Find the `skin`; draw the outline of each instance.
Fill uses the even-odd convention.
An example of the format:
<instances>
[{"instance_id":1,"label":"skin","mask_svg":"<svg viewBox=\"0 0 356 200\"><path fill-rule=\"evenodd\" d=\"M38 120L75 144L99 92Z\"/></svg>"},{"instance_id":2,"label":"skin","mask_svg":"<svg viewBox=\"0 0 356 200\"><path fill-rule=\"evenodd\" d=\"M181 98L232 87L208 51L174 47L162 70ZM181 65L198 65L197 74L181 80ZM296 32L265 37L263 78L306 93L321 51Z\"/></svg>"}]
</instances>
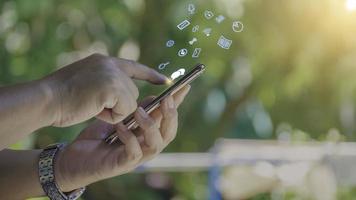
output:
<instances>
[{"instance_id":1,"label":"skin","mask_svg":"<svg viewBox=\"0 0 356 200\"><path fill-rule=\"evenodd\" d=\"M156 84L162 84L167 83L168 79L164 76L153 70L136 62L95 54L65 67L42 79L23 84L7 87L0 87L0 150L1 150L21 139L38 129L48 126L64 127L73 125L95 117L109 123L113 124L117 123L136 110L137 106L136 100L140 94L132 79L144 80Z\"/></svg>"},{"instance_id":2,"label":"skin","mask_svg":"<svg viewBox=\"0 0 356 200\"><path fill-rule=\"evenodd\" d=\"M141 107L137 107L138 90L130 79L134 78L148 81L152 83L159 84L166 82L166 78L153 70L134 62L97 55L93 55L64 68L43 79L26 84L0 89L0 99L4 100L0 105L0 135L2 148L38 129L45 126L54 126L63 127L78 123L94 117L99 118L90 125L71 143L58 153L55 164L55 175L56 181L62 191L67 192L90 184L98 181L130 172L138 166L151 159L159 153L175 138L178 125L178 116L177 109L189 91L190 86L183 87L178 93L163 100L161 106L148 116ZM0 199L21 199L44 195L38 176L38 158L41 150L11 150L5 149L0 152ZM134 111L139 128L131 131L119 122ZM123 144L117 144L109 145L103 142L103 138L112 132L116 132ZM153 99L148 97L140 106L147 104Z\"/></svg>"}]
</instances>

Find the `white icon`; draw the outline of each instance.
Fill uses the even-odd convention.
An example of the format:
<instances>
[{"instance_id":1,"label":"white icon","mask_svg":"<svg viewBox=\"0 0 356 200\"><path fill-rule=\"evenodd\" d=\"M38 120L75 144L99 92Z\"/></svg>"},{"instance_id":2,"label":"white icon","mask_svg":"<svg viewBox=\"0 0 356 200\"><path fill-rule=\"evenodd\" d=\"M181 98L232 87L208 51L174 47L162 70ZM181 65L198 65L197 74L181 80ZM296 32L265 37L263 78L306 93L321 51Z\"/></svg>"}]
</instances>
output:
<instances>
[{"instance_id":1,"label":"white icon","mask_svg":"<svg viewBox=\"0 0 356 200\"><path fill-rule=\"evenodd\" d=\"M212 31L212 29L211 28L207 28L203 30L203 32L206 36L210 36Z\"/></svg>"},{"instance_id":2,"label":"white icon","mask_svg":"<svg viewBox=\"0 0 356 200\"><path fill-rule=\"evenodd\" d=\"M175 42L174 40L168 40L166 43L166 47L168 47L169 48L174 46Z\"/></svg>"},{"instance_id":3,"label":"white icon","mask_svg":"<svg viewBox=\"0 0 356 200\"><path fill-rule=\"evenodd\" d=\"M189 26L190 24L191 23L187 20L182 21L180 24L177 25L178 29L182 30Z\"/></svg>"},{"instance_id":4,"label":"white icon","mask_svg":"<svg viewBox=\"0 0 356 200\"><path fill-rule=\"evenodd\" d=\"M214 16L213 12L212 12L208 10L207 9L204 13L205 18L209 20L214 17Z\"/></svg>"},{"instance_id":5,"label":"white icon","mask_svg":"<svg viewBox=\"0 0 356 200\"><path fill-rule=\"evenodd\" d=\"M198 58L200 54L202 49L200 48L195 48L195 49L192 55L192 58Z\"/></svg>"},{"instance_id":6,"label":"white icon","mask_svg":"<svg viewBox=\"0 0 356 200\"><path fill-rule=\"evenodd\" d=\"M161 70L165 69L170 63L171 62L165 62L167 63L163 63L159 64L158 69Z\"/></svg>"},{"instance_id":7,"label":"white icon","mask_svg":"<svg viewBox=\"0 0 356 200\"><path fill-rule=\"evenodd\" d=\"M182 68L178 70L171 75L171 80L174 80L180 77L181 75L182 77L185 73L185 70L186 69Z\"/></svg>"},{"instance_id":8,"label":"white icon","mask_svg":"<svg viewBox=\"0 0 356 200\"><path fill-rule=\"evenodd\" d=\"M196 8L194 4L189 4L188 7L188 11L190 15L193 15L195 12Z\"/></svg>"},{"instance_id":9,"label":"white icon","mask_svg":"<svg viewBox=\"0 0 356 200\"><path fill-rule=\"evenodd\" d=\"M198 41L197 38L194 37L190 42L189 40L189 44L192 45L196 42Z\"/></svg>"},{"instance_id":10,"label":"white icon","mask_svg":"<svg viewBox=\"0 0 356 200\"><path fill-rule=\"evenodd\" d=\"M187 55L188 51L188 50L184 48L180 50L179 49L178 55L179 57L183 57Z\"/></svg>"},{"instance_id":11,"label":"white icon","mask_svg":"<svg viewBox=\"0 0 356 200\"><path fill-rule=\"evenodd\" d=\"M221 23L225 20L225 17L223 15L219 15L219 16L215 18L216 22L220 24Z\"/></svg>"},{"instance_id":12,"label":"white icon","mask_svg":"<svg viewBox=\"0 0 356 200\"><path fill-rule=\"evenodd\" d=\"M228 49L230 48L232 44L232 40L230 40L226 38L223 36L222 35L219 39L217 44L222 48L224 49Z\"/></svg>"},{"instance_id":13,"label":"white icon","mask_svg":"<svg viewBox=\"0 0 356 200\"><path fill-rule=\"evenodd\" d=\"M199 31L199 25L195 25L192 29L192 33L193 31L194 33L198 31Z\"/></svg>"},{"instance_id":14,"label":"white icon","mask_svg":"<svg viewBox=\"0 0 356 200\"><path fill-rule=\"evenodd\" d=\"M232 28L234 32L242 32L244 28L244 27L243 23L239 21L234 21L236 22L233 22Z\"/></svg>"}]
</instances>

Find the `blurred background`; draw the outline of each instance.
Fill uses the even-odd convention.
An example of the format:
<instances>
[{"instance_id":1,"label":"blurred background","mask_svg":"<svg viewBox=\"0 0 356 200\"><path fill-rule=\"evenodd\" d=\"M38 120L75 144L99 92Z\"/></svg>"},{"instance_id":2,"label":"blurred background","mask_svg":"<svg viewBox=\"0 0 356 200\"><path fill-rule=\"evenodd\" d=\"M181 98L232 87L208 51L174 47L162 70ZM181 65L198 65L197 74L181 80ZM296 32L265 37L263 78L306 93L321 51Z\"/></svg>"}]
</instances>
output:
<instances>
[{"instance_id":1,"label":"blurred background","mask_svg":"<svg viewBox=\"0 0 356 200\"><path fill-rule=\"evenodd\" d=\"M169 67L161 72L167 75L182 67L188 69L200 62L207 66L207 72L194 82L191 93L180 109L180 126L176 140L165 150L165 154L133 173L106 180L89 186L81 200L132 199L164 200L217 199L356 199L356 179L352 175L356 151L352 142L356 139L355 113L356 87L356 0L203 0L197 1L175 0L75 0L0 0L0 84L3 86L40 78L76 60L94 53L98 53L136 60L156 69L161 62L170 62ZM69 128L43 128L25 140L13 145L13 149L43 148L50 143L73 140L87 124L83 123ZM203 49L198 60L190 56L182 57L177 56L178 49L185 48L191 53L194 48L187 43L194 37L198 39L196 46ZM203 14L206 9L217 15L223 15L227 18L221 24L205 19ZM141 96L157 93L163 89L140 82ZM234 42L229 50L222 49L216 43L221 34ZM194 25L213 28L211 36L207 37L200 30L194 34L191 30ZM237 20L244 24L244 31L236 34L231 28L232 22ZM186 19L192 24L182 32L177 28L177 24ZM192 16L187 9L190 2L197 6ZM176 42L174 48L167 48L166 43L170 38Z\"/></svg>"}]
</instances>

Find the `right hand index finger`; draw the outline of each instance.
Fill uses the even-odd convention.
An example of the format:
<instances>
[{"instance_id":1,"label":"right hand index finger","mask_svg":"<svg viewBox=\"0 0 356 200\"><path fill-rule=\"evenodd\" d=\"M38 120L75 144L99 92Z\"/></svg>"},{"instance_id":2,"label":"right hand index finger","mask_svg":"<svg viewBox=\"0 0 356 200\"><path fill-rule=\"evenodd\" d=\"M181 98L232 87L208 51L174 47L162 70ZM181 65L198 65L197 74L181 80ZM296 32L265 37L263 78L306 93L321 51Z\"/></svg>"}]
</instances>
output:
<instances>
[{"instance_id":1,"label":"right hand index finger","mask_svg":"<svg viewBox=\"0 0 356 200\"><path fill-rule=\"evenodd\" d=\"M144 65L131 60L113 58L113 60L117 66L118 66L130 77L134 79L143 80L147 81L154 84L167 84L170 80L165 76L154 70Z\"/></svg>"}]
</instances>

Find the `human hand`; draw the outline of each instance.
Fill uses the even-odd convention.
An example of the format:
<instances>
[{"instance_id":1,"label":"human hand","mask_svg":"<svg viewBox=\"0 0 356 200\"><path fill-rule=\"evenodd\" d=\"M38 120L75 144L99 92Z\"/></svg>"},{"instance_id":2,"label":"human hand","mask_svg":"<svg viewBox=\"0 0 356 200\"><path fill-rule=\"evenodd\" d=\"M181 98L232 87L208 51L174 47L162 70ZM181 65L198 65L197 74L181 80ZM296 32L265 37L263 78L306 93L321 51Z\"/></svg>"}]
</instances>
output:
<instances>
[{"instance_id":1,"label":"human hand","mask_svg":"<svg viewBox=\"0 0 356 200\"><path fill-rule=\"evenodd\" d=\"M159 153L175 138L178 125L178 119L177 108L182 102L189 91L190 86L186 86L173 96L170 96L163 100L161 106L149 115L139 108L134 115L139 127L133 131L129 131L122 123L116 125L112 125L98 120L85 129L76 140L59 153L55 163L55 175L57 183L62 191L68 192L80 187L108 178L124 174L136 168L144 162L149 160ZM116 130L122 144L113 143L111 146L102 141L111 133Z\"/></svg>"},{"instance_id":2,"label":"human hand","mask_svg":"<svg viewBox=\"0 0 356 200\"><path fill-rule=\"evenodd\" d=\"M48 86L51 102L52 102L50 107L54 109L53 114L54 117L52 125L60 127L68 126L82 122L95 116L104 121L112 124L117 123L136 110L137 106L136 101L139 95L138 89L130 78L144 80L156 84L162 84L166 83L168 79L154 70L133 61L109 57L97 54L95 54L67 66L57 71L45 78L41 80L42 85Z\"/></svg>"}]
</instances>

